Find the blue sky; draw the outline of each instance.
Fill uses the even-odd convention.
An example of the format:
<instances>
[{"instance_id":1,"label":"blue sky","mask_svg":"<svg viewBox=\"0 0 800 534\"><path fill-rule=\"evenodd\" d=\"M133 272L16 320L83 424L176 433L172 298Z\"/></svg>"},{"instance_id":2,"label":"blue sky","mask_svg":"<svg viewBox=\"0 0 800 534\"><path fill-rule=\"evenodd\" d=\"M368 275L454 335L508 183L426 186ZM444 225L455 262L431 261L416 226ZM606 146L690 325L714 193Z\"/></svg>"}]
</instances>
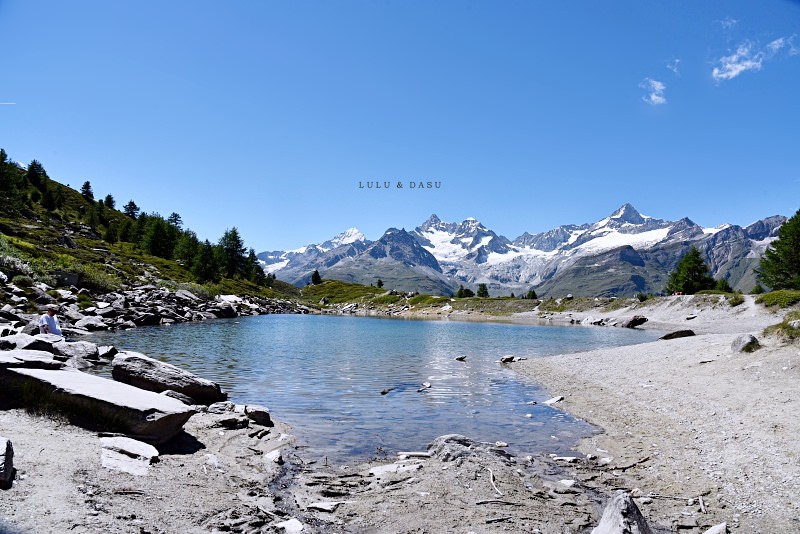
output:
<instances>
[{"instance_id":1,"label":"blue sky","mask_svg":"<svg viewBox=\"0 0 800 534\"><path fill-rule=\"evenodd\" d=\"M197 1L141 2L0 0L0 147L24 164L38 158L53 179L77 188L88 179L97 197L112 193L120 206L132 198L145 212L177 213L201 238L216 241L228 227L238 227L248 245L259 251L291 248L326 239L353 225L375 240L390 226L413 228L435 213L448 222L474 217L507 238L571 223L594 222L628 201L645 214L671 221L686 216L703 225L746 224L773 214L793 215L800 207L800 2L787 0L741 1L428 1ZM358 188L375 181L393 183L390 189ZM419 182L440 182L441 188L409 188Z\"/></svg>"}]
</instances>

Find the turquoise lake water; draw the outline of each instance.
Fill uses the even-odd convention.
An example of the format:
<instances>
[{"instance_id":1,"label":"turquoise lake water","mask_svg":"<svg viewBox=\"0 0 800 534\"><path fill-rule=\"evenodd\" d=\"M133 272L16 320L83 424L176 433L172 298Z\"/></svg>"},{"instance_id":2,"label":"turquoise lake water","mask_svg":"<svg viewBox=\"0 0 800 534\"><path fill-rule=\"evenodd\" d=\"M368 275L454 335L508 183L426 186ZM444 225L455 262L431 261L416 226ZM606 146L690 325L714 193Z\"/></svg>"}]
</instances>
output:
<instances>
[{"instance_id":1,"label":"turquoise lake water","mask_svg":"<svg viewBox=\"0 0 800 534\"><path fill-rule=\"evenodd\" d=\"M98 334L93 341L143 353L178 366L220 383L234 402L266 405L274 417L291 425L301 444L300 455L307 459L338 464L388 455L404 450L425 450L429 442L442 434L459 433L481 441L504 441L516 454L565 453L581 438L595 432L590 425L540 403L558 392L546 392L530 380L496 361L510 354L526 358L647 342L657 338L656 332L600 327L564 327L495 323L407 320L338 316L298 315L267 315ZM455 356L467 356L464 362L456 361ZM425 381L432 386L419 391Z\"/></svg>"}]
</instances>

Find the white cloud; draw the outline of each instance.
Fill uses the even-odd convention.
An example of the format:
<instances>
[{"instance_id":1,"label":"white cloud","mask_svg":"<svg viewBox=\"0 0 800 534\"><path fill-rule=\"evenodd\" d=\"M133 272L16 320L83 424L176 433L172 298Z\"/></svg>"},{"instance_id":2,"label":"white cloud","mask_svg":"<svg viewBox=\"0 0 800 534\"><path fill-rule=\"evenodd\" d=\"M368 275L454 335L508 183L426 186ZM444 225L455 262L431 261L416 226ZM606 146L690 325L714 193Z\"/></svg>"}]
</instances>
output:
<instances>
[{"instance_id":1,"label":"white cloud","mask_svg":"<svg viewBox=\"0 0 800 534\"><path fill-rule=\"evenodd\" d=\"M667 100L664 95L667 86L662 82L648 77L643 80L638 86L643 89L648 93L642 97L643 101L651 105L662 105L667 103Z\"/></svg>"},{"instance_id":2,"label":"white cloud","mask_svg":"<svg viewBox=\"0 0 800 534\"><path fill-rule=\"evenodd\" d=\"M728 30L733 29L731 28L735 27L738 22L737 20L730 17L726 17L726 18L720 21L719 22L723 29Z\"/></svg>"},{"instance_id":3,"label":"white cloud","mask_svg":"<svg viewBox=\"0 0 800 534\"><path fill-rule=\"evenodd\" d=\"M670 70L676 75L680 76L679 64L680 66L680 59L676 58L667 63L666 67Z\"/></svg>"},{"instance_id":4,"label":"white cloud","mask_svg":"<svg viewBox=\"0 0 800 534\"><path fill-rule=\"evenodd\" d=\"M712 71L712 77L718 82L732 79L747 71L757 71L761 70L765 62L771 60L783 50L788 49L788 56L800 55L800 50L794 47L793 37L779 37L762 47L755 43L745 41L737 47L736 51L719 59L718 64Z\"/></svg>"},{"instance_id":5,"label":"white cloud","mask_svg":"<svg viewBox=\"0 0 800 534\"><path fill-rule=\"evenodd\" d=\"M716 81L729 80L738 76L744 72L752 70L757 71L761 69L764 60L763 53L753 51L753 44L746 42L739 46L734 53L720 58L719 65L712 70L712 76Z\"/></svg>"}]
</instances>

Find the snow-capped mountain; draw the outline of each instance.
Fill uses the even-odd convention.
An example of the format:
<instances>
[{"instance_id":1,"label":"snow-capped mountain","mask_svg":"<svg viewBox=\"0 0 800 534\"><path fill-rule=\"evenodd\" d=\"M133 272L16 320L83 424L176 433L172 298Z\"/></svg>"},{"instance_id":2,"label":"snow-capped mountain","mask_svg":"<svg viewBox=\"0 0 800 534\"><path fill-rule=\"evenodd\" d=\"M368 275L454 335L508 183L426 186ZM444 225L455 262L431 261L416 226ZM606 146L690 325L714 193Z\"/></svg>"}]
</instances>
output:
<instances>
[{"instance_id":1,"label":"snow-capped mountain","mask_svg":"<svg viewBox=\"0 0 800 534\"><path fill-rule=\"evenodd\" d=\"M434 215L410 233L390 228L378 242L370 243L360 233L352 229L321 245L311 245L289 252L260 254L268 271L287 281L304 284L315 267L327 277L369 283L381 278L388 287L405 290L452 292L460 285L474 288L480 283L486 283L492 295L521 294L533 287L541 295L571 293L577 295L607 296L661 291L680 258L692 245L701 250L715 278L726 277L734 288L749 291L755 283L753 271L767 246L777 235L777 230L787 218L780 216L769 217L746 227L724 224L714 228L703 228L687 218L676 221L667 221L640 214L631 204L625 204L608 216L594 223L562 226L539 234L524 233L512 241L494 232L471 217L459 223L443 221Z\"/></svg>"},{"instance_id":2,"label":"snow-capped mountain","mask_svg":"<svg viewBox=\"0 0 800 534\"><path fill-rule=\"evenodd\" d=\"M289 251L272 251L259 253L257 256L263 266L265 272L275 274L283 280L296 285L305 285L309 280L314 270L322 271L335 265L345 258L355 256L364 251L370 243L361 232L355 228L351 228L320 244L311 244Z\"/></svg>"}]
</instances>

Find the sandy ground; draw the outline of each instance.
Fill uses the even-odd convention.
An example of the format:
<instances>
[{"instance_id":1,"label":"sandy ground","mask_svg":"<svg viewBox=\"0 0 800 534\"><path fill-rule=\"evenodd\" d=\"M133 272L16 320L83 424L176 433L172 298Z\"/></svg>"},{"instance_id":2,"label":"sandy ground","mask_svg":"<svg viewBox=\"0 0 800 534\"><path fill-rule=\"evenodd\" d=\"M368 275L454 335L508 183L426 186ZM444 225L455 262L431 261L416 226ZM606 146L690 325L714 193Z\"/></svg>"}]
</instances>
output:
<instances>
[{"instance_id":1,"label":"sandy ground","mask_svg":"<svg viewBox=\"0 0 800 534\"><path fill-rule=\"evenodd\" d=\"M565 399L556 405L598 426L603 432L580 443L572 458L509 456L502 444L479 444L458 436L442 437L427 451L419 451L391 463L331 467L306 462L287 427L278 422L265 436L259 427L226 431L213 414L198 414L188 421L183 439L169 445L143 477L103 468L98 434L67 425L56 418L31 415L19 410L0 411L0 434L13 440L18 477L12 488L0 491L0 533L110 532L114 533L231 532L375 532L396 533L589 532L599 519L604 502L619 489L630 492L654 531L699 533L724 521L731 532L799 532L800 464L794 441L800 429L797 394L800 377L800 347L761 337L762 328L781 319L748 300L734 309L714 298L675 297L605 315L624 319L638 313L651 319L644 327L668 331L690 328L700 335L627 347L528 360L511 365ZM731 352L731 342L742 332L757 335L764 347L750 354ZM592 313L553 315L549 320L561 323L605 314ZM521 315L519 322L539 320L537 315Z\"/></svg>"}]
</instances>

